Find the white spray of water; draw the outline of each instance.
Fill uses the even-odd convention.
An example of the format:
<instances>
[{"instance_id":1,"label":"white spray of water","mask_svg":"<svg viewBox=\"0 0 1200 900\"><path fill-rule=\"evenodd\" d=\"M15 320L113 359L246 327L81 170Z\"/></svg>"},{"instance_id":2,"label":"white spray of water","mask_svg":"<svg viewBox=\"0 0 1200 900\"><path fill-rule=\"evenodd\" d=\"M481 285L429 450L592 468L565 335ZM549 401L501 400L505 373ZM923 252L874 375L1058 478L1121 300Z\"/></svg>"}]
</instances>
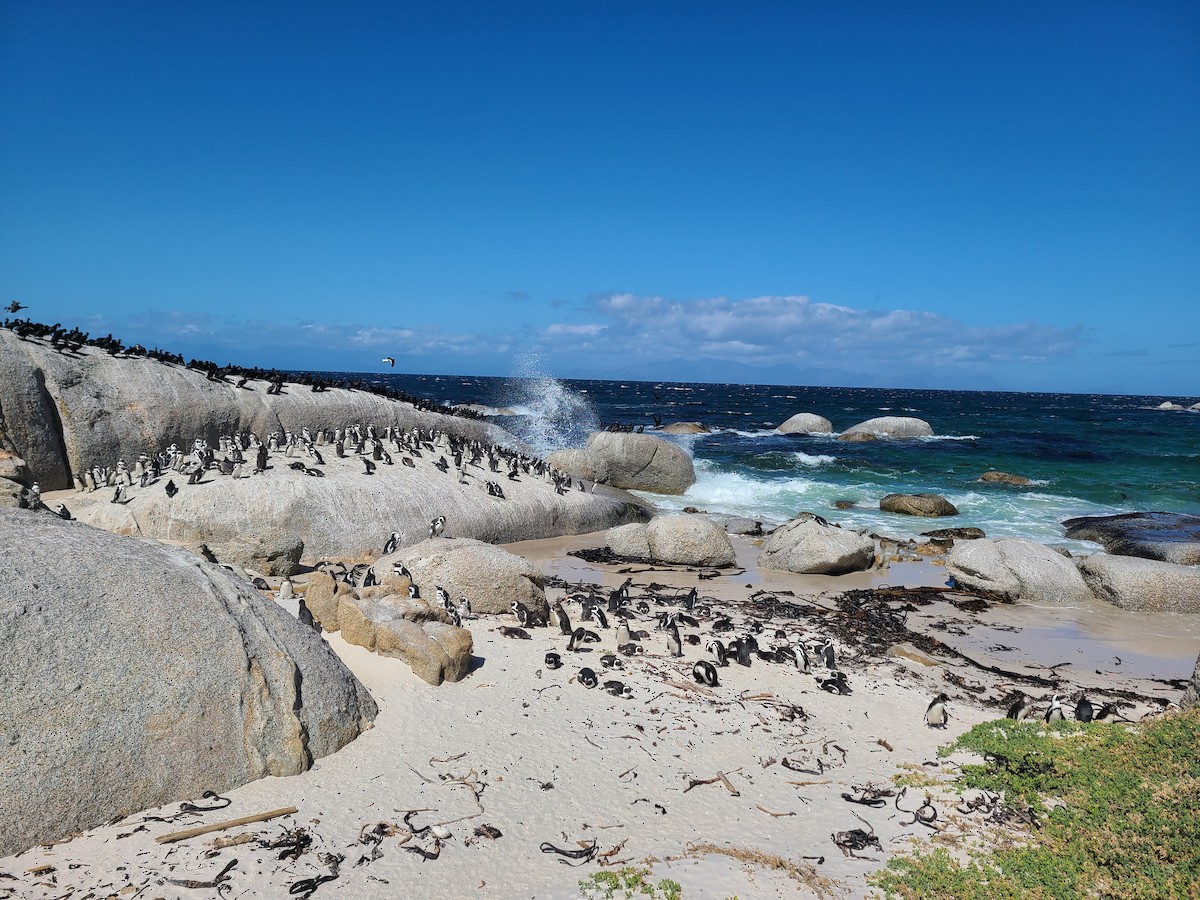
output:
<instances>
[{"instance_id":1,"label":"white spray of water","mask_svg":"<svg viewBox=\"0 0 1200 900\"><path fill-rule=\"evenodd\" d=\"M514 376L506 390L505 405L523 413L505 426L541 454L565 448L583 446L589 433L598 430L599 424L595 410L587 400L547 373L540 354L521 354L514 363Z\"/></svg>"}]
</instances>

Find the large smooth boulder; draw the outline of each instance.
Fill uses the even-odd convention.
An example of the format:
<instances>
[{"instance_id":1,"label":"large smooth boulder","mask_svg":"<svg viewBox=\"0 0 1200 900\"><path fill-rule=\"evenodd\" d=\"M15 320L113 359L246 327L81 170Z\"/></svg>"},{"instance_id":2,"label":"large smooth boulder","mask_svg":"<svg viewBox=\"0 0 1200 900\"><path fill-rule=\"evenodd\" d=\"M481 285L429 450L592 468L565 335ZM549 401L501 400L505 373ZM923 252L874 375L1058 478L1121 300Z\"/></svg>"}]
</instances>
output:
<instances>
[{"instance_id":1,"label":"large smooth boulder","mask_svg":"<svg viewBox=\"0 0 1200 900\"><path fill-rule=\"evenodd\" d=\"M1139 557L1184 565L1200 565L1200 516L1165 512L1142 512L1108 516L1072 518L1063 522L1068 538L1098 542L1111 554Z\"/></svg>"},{"instance_id":2,"label":"large smooth boulder","mask_svg":"<svg viewBox=\"0 0 1200 900\"><path fill-rule=\"evenodd\" d=\"M1133 557L1097 553L1079 561L1078 567L1086 583L1096 597L1125 609L1200 613L1200 567L1181 565Z\"/></svg>"},{"instance_id":3,"label":"large smooth boulder","mask_svg":"<svg viewBox=\"0 0 1200 900\"><path fill-rule=\"evenodd\" d=\"M690 422L675 422L667 424L658 429L660 433L674 435L683 435L706 434L712 431L700 422L692 421Z\"/></svg>"},{"instance_id":4,"label":"large smooth boulder","mask_svg":"<svg viewBox=\"0 0 1200 900\"><path fill-rule=\"evenodd\" d=\"M957 515L959 511L950 501L939 495L924 493L916 494L888 494L880 500L879 508L884 511L902 514L926 517L937 517Z\"/></svg>"},{"instance_id":5,"label":"large smooth boulder","mask_svg":"<svg viewBox=\"0 0 1200 900\"><path fill-rule=\"evenodd\" d=\"M816 433L827 434L833 431L832 423L826 418L816 414L804 412L795 414L777 427L778 432L784 434L809 434Z\"/></svg>"},{"instance_id":6,"label":"large smooth boulder","mask_svg":"<svg viewBox=\"0 0 1200 900\"><path fill-rule=\"evenodd\" d=\"M671 441L645 434L597 432L588 439L587 450L604 461L610 484L617 488L675 495L683 494L696 480L692 459L684 449Z\"/></svg>"},{"instance_id":7,"label":"large smooth boulder","mask_svg":"<svg viewBox=\"0 0 1200 900\"><path fill-rule=\"evenodd\" d=\"M307 557L355 557L365 552L378 553L391 531L401 531L403 544L415 543L427 535L430 521L439 514L447 518L445 535L503 543L598 531L624 523L650 519L644 504L632 495L601 485L594 492L573 489L560 496L544 478L523 474L515 481L489 473L485 467L469 466L466 484L434 467L438 457L427 452L410 466L380 465L368 476L359 457L339 459L326 447L323 466L308 465L326 474L317 478L289 468L290 458L272 453L267 472L235 479L209 471L200 485L188 485L183 477L171 478L180 490L173 498L165 495L166 476L147 488L131 487L129 504L111 504L112 490L66 496L70 511L82 522L116 532L197 546L204 542L222 562L279 575L292 573L301 548ZM505 498L491 497L485 488L488 478L501 480Z\"/></svg>"},{"instance_id":8,"label":"large smooth boulder","mask_svg":"<svg viewBox=\"0 0 1200 900\"><path fill-rule=\"evenodd\" d=\"M39 339L20 340L13 332L0 328L0 406L11 441L45 491L72 487L71 475L94 465L113 466L122 457L131 466L141 453L157 453L171 443L187 448L199 437L215 447L220 436L252 431L264 440L272 432L342 427L352 423L399 426L406 433L414 428L435 429L491 444L519 446L514 436L487 422L430 411L368 392L336 388L314 393L308 386L286 382L280 395L266 393L267 382L252 380L241 390L232 382L211 381L201 372L147 358L117 358L95 347L83 347L77 355L61 354Z\"/></svg>"},{"instance_id":9,"label":"large smooth boulder","mask_svg":"<svg viewBox=\"0 0 1200 900\"><path fill-rule=\"evenodd\" d=\"M640 523L632 523L610 529L605 534L605 544L613 554L621 557L643 559L650 559L651 552L647 535L647 525Z\"/></svg>"},{"instance_id":10,"label":"large smooth boulder","mask_svg":"<svg viewBox=\"0 0 1200 900\"><path fill-rule=\"evenodd\" d=\"M703 515L681 514L654 517L645 529L651 558L658 561L687 565L722 567L733 565L735 561L735 552L727 533L718 525Z\"/></svg>"},{"instance_id":11,"label":"large smooth boulder","mask_svg":"<svg viewBox=\"0 0 1200 900\"><path fill-rule=\"evenodd\" d=\"M450 623L448 613L419 598L392 595L372 596L367 592L350 591L340 595L337 620L342 637L349 642L364 647L381 655L397 658L406 663L417 676L433 686L460 680L469 672L473 640L469 631Z\"/></svg>"},{"instance_id":12,"label":"large smooth boulder","mask_svg":"<svg viewBox=\"0 0 1200 900\"><path fill-rule=\"evenodd\" d=\"M0 553L5 569L0 585L0 731L0 857L150 807L199 796L206 790L225 791L265 775L294 775L355 738L372 721L377 709L370 696L321 638L244 581L180 548L148 544L41 513L0 510Z\"/></svg>"},{"instance_id":13,"label":"large smooth boulder","mask_svg":"<svg viewBox=\"0 0 1200 900\"><path fill-rule=\"evenodd\" d=\"M853 426L842 433L843 438L848 435L863 434L893 438L910 438L934 435L933 427L927 422L916 417L885 416L870 419Z\"/></svg>"},{"instance_id":14,"label":"large smooth boulder","mask_svg":"<svg viewBox=\"0 0 1200 900\"><path fill-rule=\"evenodd\" d=\"M525 559L498 547L475 540L433 538L383 557L376 564L376 571L386 571L394 561L402 562L411 573L423 596L432 596L437 586L443 587L455 601L461 596L467 596L475 613L494 614L511 612L511 603L515 600L528 609L544 616L549 612L544 590L544 576L539 568Z\"/></svg>"},{"instance_id":15,"label":"large smooth boulder","mask_svg":"<svg viewBox=\"0 0 1200 900\"><path fill-rule=\"evenodd\" d=\"M937 540L975 540L985 538L986 534L983 530L975 527L937 529L921 533L921 536Z\"/></svg>"},{"instance_id":16,"label":"large smooth boulder","mask_svg":"<svg viewBox=\"0 0 1200 900\"><path fill-rule=\"evenodd\" d=\"M607 483L608 477L607 465L604 459L584 449L571 448L552 452L546 456L546 463L563 473L586 481Z\"/></svg>"},{"instance_id":17,"label":"large smooth boulder","mask_svg":"<svg viewBox=\"0 0 1200 900\"><path fill-rule=\"evenodd\" d=\"M759 567L809 574L839 575L869 569L875 562L875 543L870 537L829 524L818 517L805 513L776 529L766 540L758 561Z\"/></svg>"},{"instance_id":18,"label":"large smooth boulder","mask_svg":"<svg viewBox=\"0 0 1200 900\"><path fill-rule=\"evenodd\" d=\"M989 539L985 538L954 544L946 556L947 570L955 581L968 587L997 594L1008 600L1023 600L1046 605L1082 605L1092 601L1093 597L1079 572L1070 560L1044 545L1024 539Z\"/></svg>"}]
</instances>

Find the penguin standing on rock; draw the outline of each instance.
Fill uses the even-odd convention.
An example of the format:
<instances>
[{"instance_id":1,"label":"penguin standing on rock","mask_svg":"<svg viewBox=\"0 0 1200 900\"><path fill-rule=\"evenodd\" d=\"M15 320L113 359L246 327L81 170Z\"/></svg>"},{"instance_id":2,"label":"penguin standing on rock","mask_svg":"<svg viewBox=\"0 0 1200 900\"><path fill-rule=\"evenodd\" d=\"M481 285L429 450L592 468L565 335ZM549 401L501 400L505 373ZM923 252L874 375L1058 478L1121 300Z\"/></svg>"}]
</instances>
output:
<instances>
[{"instance_id":1,"label":"penguin standing on rock","mask_svg":"<svg viewBox=\"0 0 1200 900\"><path fill-rule=\"evenodd\" d=\"M382 555L387 555L397 550L402 535L397 531L393 531L383 546Z\"/></svg>"}]
</instances>

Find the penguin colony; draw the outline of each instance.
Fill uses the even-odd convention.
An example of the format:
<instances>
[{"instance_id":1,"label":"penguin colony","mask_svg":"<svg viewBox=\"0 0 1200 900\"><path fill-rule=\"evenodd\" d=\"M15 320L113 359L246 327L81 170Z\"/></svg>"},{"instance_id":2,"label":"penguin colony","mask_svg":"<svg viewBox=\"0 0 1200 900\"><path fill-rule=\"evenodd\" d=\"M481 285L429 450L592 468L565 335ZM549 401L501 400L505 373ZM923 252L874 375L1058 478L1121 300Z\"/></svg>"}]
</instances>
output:
<instances>
[{"instance_id":1,"label":"penguin colony","mask_svg":"<svg viewBox=\"0 0 1200 900\"><path fill-rule=\"evenodd\" d=\"M476 490L498 502L510 500L497 481L485 476L496 472L512 483L530 482L550 486L560 497L572 491L594 494L595 484L563 474L541 459L495 445L433 429L403 429L395 425L384 426L349 424L335 428L301 429L270 433L265 440L251 432L220 436L215 446L198 437L185 449L173 443L156 451L140 454L131 465L123 458L112 464L91 464L73 475L77 494L112 489L111 503L134 504L144 490L162 490L171 499L190 487L223 478L236 479L260 476L270 468L286 468L306 477L326 477L338 472L327 465L326 456L358 461L363 467L359 475L379 477L380 469L400 464L413 469L422 468L435 477L453 478L462 490ZM446 521L442 515L430 521L429 537L444 536ZM34 509L43 507L36 485L27 492L26 505ZM400 546L398 531L383 552L392 552ZM67 519L71 515L62 508L52 511Z\"/></svg>"}]
</instances>

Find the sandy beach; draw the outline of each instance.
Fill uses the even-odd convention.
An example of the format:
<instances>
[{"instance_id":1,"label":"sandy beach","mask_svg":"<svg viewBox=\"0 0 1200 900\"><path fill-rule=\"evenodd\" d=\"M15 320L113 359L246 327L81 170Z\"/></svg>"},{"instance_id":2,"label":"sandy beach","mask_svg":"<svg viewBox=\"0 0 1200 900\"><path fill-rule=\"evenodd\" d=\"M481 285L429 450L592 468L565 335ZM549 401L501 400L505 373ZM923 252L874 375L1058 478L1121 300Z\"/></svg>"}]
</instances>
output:
<instances>
[{"instance_id":1,"label":"sandy beach","mask_svg":"<svg viewBox=\"0 0 1200 900\"><path fill-rule=\"evenodd\" d=\"M837 592L888 585L944 587L944 574L935 564L909 563L838 579L755 570L755 540L734 537L741 571L701 580L695 571L586 563L568 551L602 544L602 534L511 544L506 548L539 564L549 579L614 587L632 576L631 599L649 598L644 655L622 660L624 670L609 673L598 660L615 649L611 628L581 653L567 653L558 629L534 628L529 641L508 639L498 631L512 616L481 617L464 623L474 634L474 669L464 681L431 689L404 665L326 634L332 648L369 690L381 709L373 729L299 776L264 778L227 793L228 807L181 814L179 803L144 811L59 843L0 860L0 896L42 898L138 898L211 896L234 897L282 896L303 879L338 874L315 888L321 896L580 897L579 881L606 867L643 866L682 885L684 897L859 897L870 893L865 877L930 829L912 820L917 794L875 806L846 802L873 787L898 790L892 778L903 771L943 773L936 749L975 724L1004 714L995 704L1016 687L1048 695L945 654L934 665L868 654L835 636L839 664L854 691L847 697L820 690L817 677L774 662L721 668L718 688L702 688L691 679L691 662L707 657L702 646L685 645L682 660L668 657L663 634L653 630L658 599L699 588L699 627L683 629L707 639L714 617L727 614L741 630L755 621L747 599L760 590L821 612L798 619L777 616L763 622L762 643L814 641L835 633ZM1200 646L1200 629L1185 616L1140 616L1138 637L1128 628L1132 615L1112 608L1072 609L1003 605L975 614L940 601L910 612L907 628L936 637L981 665L1060 680L1059 693L1128 691L1169 702L1180 691L1158 680L1186 678ZM171 844L154 839L194 826L295 806L296 813ZM583 665L629 686L626 698L582 686L576 677ZM868 827L881 845L844 856L832 835ZM929 699L944 689L951 697L948 729L930 729L922 720ZM1159 707L1140 701L1123 711L1133 721ZM543 662L547 650L562 653L564 665L553 672ZM937 799L943 825L957 816ZM552 585L546 592L551 603L566 592ZM445 828L450 836L438 841L429 826ZM571 859L549 848L586 853Z\"/></svg>"}]
</instances>

